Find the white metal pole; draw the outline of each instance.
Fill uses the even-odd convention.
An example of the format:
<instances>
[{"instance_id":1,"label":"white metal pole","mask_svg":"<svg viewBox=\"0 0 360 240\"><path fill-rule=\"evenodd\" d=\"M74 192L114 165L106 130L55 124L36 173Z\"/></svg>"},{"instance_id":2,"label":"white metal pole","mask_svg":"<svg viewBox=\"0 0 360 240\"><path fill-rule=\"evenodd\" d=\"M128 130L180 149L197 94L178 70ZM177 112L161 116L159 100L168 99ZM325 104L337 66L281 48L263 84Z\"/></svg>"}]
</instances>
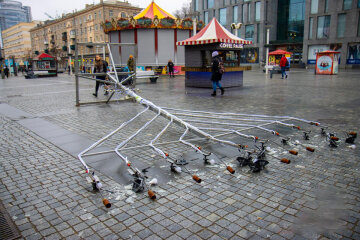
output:
<instances>
[{"instance_id":1,"label":"white metal pole","mask_svg":"<svg viewBox=\"0 0 360 240\"><path fill-rule=\"evenodd\" d=\"M265 66L266 70L266 74L268 74L268 70L269 58L268 60L269 56L269 45L268 47L269 43L269 34L270 30L271 29L267 28L266 41L267 46L266 49L266 64Z\"/></svg>"},{"instance_id":2,"label":"white metal pole","mask_svg":"<svg viewBox=\"0 0 360 240\"><path fill-rule=\"evenodd\" d=\"M193 36L197 35L196 34L196 24L197 20L195 17L193 20Z\"/></svg>"}]
</instances>

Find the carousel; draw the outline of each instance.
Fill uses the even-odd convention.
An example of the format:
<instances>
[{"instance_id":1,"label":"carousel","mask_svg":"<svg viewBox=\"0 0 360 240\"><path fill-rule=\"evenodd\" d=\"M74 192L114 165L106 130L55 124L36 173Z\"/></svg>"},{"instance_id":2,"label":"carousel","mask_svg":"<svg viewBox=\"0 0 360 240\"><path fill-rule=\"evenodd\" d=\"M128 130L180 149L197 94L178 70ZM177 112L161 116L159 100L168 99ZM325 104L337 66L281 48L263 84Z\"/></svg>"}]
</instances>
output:
<instances>
[{"instance_id":1,"label":"carousel","mask_svg":"<svg viewBox=\"0 0 360 240\"><path fill-rule=\"evenodd\" d=\"M177 18L161 8L153 0L148 7L134 17L113 19L105 21L102 25L105 33L109 34L109 39L110 43L137 43L137 53L135 53L136 65L139 70L153 70L160 73L163 72L169 60L172 60L175 66L175 73L179 73L182 67L185 63L185 51L183 46L176 45L177 42L191 37L193 29L193 22L191 18L181 19ZM126 65L129 56L135 52L131 47L117 47L112 47L113 58L122 66ZM196 29L199 30L205 25L201 21L196 24Z\"/></svg>"}]
</instances>

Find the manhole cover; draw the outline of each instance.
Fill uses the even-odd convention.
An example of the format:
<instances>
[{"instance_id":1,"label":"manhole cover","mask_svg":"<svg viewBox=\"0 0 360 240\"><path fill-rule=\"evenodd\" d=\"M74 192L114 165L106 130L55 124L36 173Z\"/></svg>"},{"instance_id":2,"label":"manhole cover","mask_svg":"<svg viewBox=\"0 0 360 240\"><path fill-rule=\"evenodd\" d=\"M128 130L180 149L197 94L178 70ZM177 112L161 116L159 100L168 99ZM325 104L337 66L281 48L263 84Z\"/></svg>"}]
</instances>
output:
<instances>
[{"instance_id":1,"label":"manhole cover","mask_svg":"<svg viewBox=\"0 0 360 240\"><path fill-rule=\"evenodd\" d=\"M5 240L10 240L17 239L21 237L20 233L7 212L5 209L4 205L0 202L0 239Z\"/></svg>"}]
</instances>

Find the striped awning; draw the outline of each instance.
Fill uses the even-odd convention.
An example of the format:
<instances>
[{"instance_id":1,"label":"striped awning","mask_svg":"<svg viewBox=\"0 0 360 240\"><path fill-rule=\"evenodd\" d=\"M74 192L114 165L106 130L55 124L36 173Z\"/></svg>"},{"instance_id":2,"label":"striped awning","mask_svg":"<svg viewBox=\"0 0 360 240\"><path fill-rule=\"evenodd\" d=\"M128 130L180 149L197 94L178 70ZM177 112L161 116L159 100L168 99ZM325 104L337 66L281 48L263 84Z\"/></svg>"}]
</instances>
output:
<instances>
[{"instance_id":1,"label":"striped awning","mask_svg":"<svg viewBox=\"0 0 360 240\"><path fill-rule=\"evenodd\" d=\"M175 17L161 8L153 1L152 1L149 6L133 18L135 19L139 19L144 17L152 19L156 16L160 19L168 17L173 19L177 19Z\"/></svg>"},{"instance_id":2,"label":"striped awning","mask_svg":"<svg viewBox=\"0 0 360 240\"><path fill-rule=\"evenodd\" d=\"M215 43L219 43L217 42L224 43L247 44L252 44L252 41L245 40L238 37L234 35L225 28L218 22L216 18L213 18L211 22L204 28L198 33L190 38L187 39L176 43L178 45L197 45Z\"/></svg>"}]
</instances>

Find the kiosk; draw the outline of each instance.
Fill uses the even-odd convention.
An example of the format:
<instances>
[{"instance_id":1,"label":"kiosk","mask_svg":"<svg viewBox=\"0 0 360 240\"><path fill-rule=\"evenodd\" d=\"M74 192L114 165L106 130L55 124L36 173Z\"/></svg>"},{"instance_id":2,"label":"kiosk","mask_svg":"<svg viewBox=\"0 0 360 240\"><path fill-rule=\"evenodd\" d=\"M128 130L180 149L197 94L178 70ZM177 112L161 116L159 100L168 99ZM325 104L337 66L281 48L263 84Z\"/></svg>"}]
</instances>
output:
<instances>
[{"instance_id":1,"label":"kiosk","mask_svg":"<svg viewBox=\"0 0 360 240\"><path fill-rule=\"evenodd\" d=\"M239 38L228 31L214 18L209 24L196 35L183 41L175 43L180 46L185 46L185 65L182 69L185 73L185 87L201 87L210 88L212 87L211 78L211 69L212 59L211 55L213 51L218 51L224 63L225 68L225 72L222 77L221 83L223 87L238 87L243 85L243 71L251 69L251 66L243 67L240 66L240 54L244 44L250 44L253 42Z\"/></svg>"},{"instance_id":2,"label":"kiosk","mask_svg":"<svg viewBox=\"0 0 360 240\"><path fill-rule=\"evenodd\" d=\"M281 71L279 64L280 64L280 60L282 57L282 55L286 55L284 56L288 59L289 65L287 68L287 69L290 68L291 56L292 54L293 53L282 50L278 49L280 50L276 50L269 53L269 64L267 68L271 71Z\"/></svg>"},{"instance_id":3,"label":"kiosk","mask_svg":"<svg viewBox=\"0 0 360 240\"><path fill-rule=\"evenodd\" d=\"M42 53L33 59L32 64L32 71L34 72L29 71L27 75L25 76L26 78L43 77L56 77L57 75L57 62L56 58L52 56L45 53Z\"/></svg>"},{"instance_id":4,"label":"kiosk","mask_svg":"<svg viewBox=\"0 0 360 240\"><path fill-rule=\"evenodd\" d=\"M339 56L340 52L328 50L329 51L318 52L316 55L316 61L315 74L328 75L333 75L338 73L338 68Z\"/></svg>"}]
</instances>

